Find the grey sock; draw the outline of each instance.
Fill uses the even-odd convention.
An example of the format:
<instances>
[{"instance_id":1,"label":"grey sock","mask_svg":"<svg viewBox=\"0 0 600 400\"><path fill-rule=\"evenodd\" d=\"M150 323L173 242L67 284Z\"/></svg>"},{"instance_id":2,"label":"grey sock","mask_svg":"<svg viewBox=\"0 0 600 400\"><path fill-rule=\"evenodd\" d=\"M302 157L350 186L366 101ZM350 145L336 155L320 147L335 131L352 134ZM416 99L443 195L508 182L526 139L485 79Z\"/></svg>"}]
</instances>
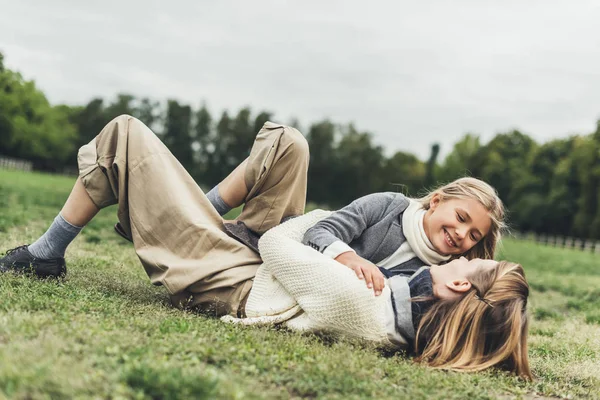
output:
<instances>
[{"instance_id":1,"label":"grey sock","mask_svg":"<svg viewBox=\"0 0 600 400\"><path fill-rule=\"evenodd\" d=\"M228 212L233 208L226 204L224 200L223 200L218 191L218 185L211 189L206 195L211 203L221 216L225 215Z\"/></svg>"},{"instance_id":2,"label":"grey sock","mask_svg":"<svg viewBox=\"0 0 600 400\"><path fill-rule=\"evenodd\" d=\"M28 247L29 252L34 256L41 259L49 259L53 258L64 257L65 251L68 246L78 234L83 227L78 227L71 224L64 219L60 213L59 213L47 231L35 242Z\"/></svg>"}]
</instances>

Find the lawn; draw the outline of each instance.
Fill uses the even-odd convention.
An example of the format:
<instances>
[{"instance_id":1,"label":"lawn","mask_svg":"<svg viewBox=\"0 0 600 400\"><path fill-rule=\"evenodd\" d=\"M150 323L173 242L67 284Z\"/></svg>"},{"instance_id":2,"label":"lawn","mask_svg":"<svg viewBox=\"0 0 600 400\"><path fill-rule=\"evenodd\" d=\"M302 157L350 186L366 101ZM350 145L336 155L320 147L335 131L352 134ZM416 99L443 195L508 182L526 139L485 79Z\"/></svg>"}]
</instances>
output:
<instances>
[{"instance_id":1,"label":"lawn","mask_svg":"<svg viewBox=\"0 0 600 400\"><path fill-rule=\"evenodd\" d=\"M173 309L163 288L152 286L136 258L132 245L119 237L111 230L117 216L113 207L102 211L72 244L67 252L68 278L60 283L7 274L0 276L0 398L35 399L83 398L166 399L189 398L394 398L427 399L600 398L600 261L592 254L509 240L504 240L501 257L523 263L533 290L529 306L532 319L529 342L531 363L536 379L532 382L526 382L508 374L494 370L473 374L440 371L417 365L402 353L389 354L361 342L293 333L282 329L230 326L214 318ZM44 231L60 209L70 190L73 179L60 176L0 170L0 251L35 240Z\"/></svg>"}]
</instances>

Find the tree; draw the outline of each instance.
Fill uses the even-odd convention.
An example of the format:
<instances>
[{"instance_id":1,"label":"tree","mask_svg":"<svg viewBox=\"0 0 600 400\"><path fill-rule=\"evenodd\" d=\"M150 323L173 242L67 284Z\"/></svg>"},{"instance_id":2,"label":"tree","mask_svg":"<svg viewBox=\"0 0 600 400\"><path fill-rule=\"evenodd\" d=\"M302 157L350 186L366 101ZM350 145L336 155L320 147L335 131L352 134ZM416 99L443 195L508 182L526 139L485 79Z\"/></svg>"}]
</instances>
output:
<instances>
[{"instance_id":1,"label":"tree","mask_svg":"<svg viewBox=\"0 0 600 400\"><path fill-rule=\"evenodd\" d=\"M335 153L335 138L336 134L335 127L330 121L327 120L311 125L306 138L310 149L310 158L308 174L308 181L307 196L308 200L322 204L327 203L339 203L339 201L334 202L335 194L332 189L334 172L337 167L337 157Z\"/></svg>"},{"instance_id":2,"label":"tree","mask_svg":"<svg viewBox=\"0 0 600 400\"><path fill-rule=\"evenodd\" d=\"M263 111L257 115L254 121L254 127L253 132L256 134L261 130L264 124L272 118L272 114L269 112Z\"/></svg>"},{"instance_id":3,"label":"tree","mask_svg":"<svg viewBox=\"0 0 600 400\"><path fill-rule=\"evenodd\" d=\"M435 169L436 164L440 149L440 145L438 143L434 143L431 147L431 151L430 156L426 164L425 179L425 186L430 188L436 184Z\"/></svg>"},{"instance_id":4,"label":"tree","mask_svg":"<svg viewBox=\"0 0 600 400\"><path fill-rule=\"evenodd\" d=\"M74 122L78 128L78 146L82 146L92 140L95 136L99 134L108 121L107 118L104 107L104 101L100 98L95 98L82 108L74 117Z\"/></svg>"},{"instance_id":5,"label":"tree","mask_svg":"<svg viewBox=\"0 0 600 400\"><path fill-rule=\"evenodd\" d=\"M574 216L573 225L573 231L574 235L582 237L590 237L592 233L591 230L593 220L596 215L598 203L598 191L600 180L600 176L597 172L600 161L600 143L596 142L591 134L590 136L584 137L577 137L572 151L569 155L572 160L580 190L577 200L577 210Z\"/></svg>"},{"instance_id":6,"label":"tree","mask_svg":"<svg viewBox=\"0 0 600 400\"><path fill-rule=\"evenodd\" d=\"M167 107L167 111L164 130L164 142L181 164L190 172L194 172L194 160L192 147L191 126L191 108L187 105L180 105L176 100L168 100Z\"/></svg>"},{"instance_id":7,"label":"tree","mask_svg":"<svg viewBox=\"0 0 600 400\"><path fill-rule=\"evenodd\" d=\"M212 125L212 118L207 108L205 103L203 103L200 109L196 112L194 129L195 137L195 143L197 143L197 150L195 153L195 163L198 169L198 176L201 182L209 184L210 180L209 171L213 164L212 160L214 152Z\"/></svg>"},{"instance_id":8,"label":"tree","mask_svg":"<svg viewBox=\"0 0 600 400\"><path fill-rule=\"evenodd\" d=\"M566 157L559 162L555 169L552 182L547 200L548 204L548 211L545 216L544 225L548 227L547 232L564 235L569 235L573 234L573 218L577 209L577 202L580 192L580 185L577 179L576 169L573 163L575 161L570 157Z\"/></svg>"},{"instance_id":9,"label":"tree","mask_svg":"<svg viewBox=\"0 0 600 400\"><path fill-rule=\"evenodd\" d=\"M482 168L480 178L481 178L496 188L500 197L505 203L510 204L510 200L516 199L521 193L515 189L515 183L520 181L524 171L534 153L537 145L530 137L516 130L510 132L496 135L481 151L485 163Z\"/></svg>"},{"instance_id":10,"label":"tree","mask_svg":"<svg viewBox=\"0 0 600 400\"><path fill-rule=\"evenodd\" d=\"M75 127L69 122L69 114L64 107L52 107L42 92L37 89L33 81L27 81L18 73L5 68L0 58L1 69L0 76L0 153L10 156L32 160L35 168L54 170L60 169L72 152L76 135Z\"/></svg>"},{"instance_id":11,"label":"tree","mask_svg":"<svg viewBox=\"0 0 600 400\"><path fill-rule=\"evenodd\" d=\"M599 240L600 236L600 196L598 196L595 215L592 221L590 228L590 236ZM600 190L600 162L593 167L592 172L596 178L596 187L591 189L597 193L597 195ZM592 136L597 148L600 147L600 120L598 120L596 124L596 129Z\"/></svg>"},{"instance_id":12,"label":"tree","mask_svg":"<svg viewBox=\"0 0 600 400\"><path fill-rule=\"evenodd\" d=\"M250 122L251 114L250 109L246 107L241 109L233 121L232 121L230 134L232 135L232 140L228 143L227 156L229 170L232 170L239 164L248 157L256 135L253 124Z\"/></svg>"},{"instance_id":13,"label":"tree","mask_svg":"<svg viewBox=\"0 0 600 400\"><path fill-rule=\"evenodd\" d=\"M558 163L563 159L567 157L572 148L573 140L565 139L557 139L540 145L534 152L530 164L528 168L532 175L536 180L536 191L544 195L549 193L554 173Z\"/></svg>"},{"instance_id":14,"label":"tree","mask_svg":"<svg viewBox=\"0 0 600 400\"><path fill-rule=\"evenodd\" d=\"M440 165L436 162L441 148L433 143L428 161L423 162L410 153L398 152L386 159L381 148L373 144L371 133L358 131L352 124L338 126L327 120L311 125L306 135L311 150L308 177L308 199L330 207L342 206L360 196L377 191L400 191L411 196L419 196L424 187L431 188L440 180L448 182L467 174L482 179L495 187L508 208L511 225L520 229L585 237L600 238L600 119L594 133L555 140L539 145L532 138L517 130L498 134L483 146L478 135L470 133L463 135ZM96 97L84 105L51 105L35 84L5 66L4 55L0 52L0 154L32 160L37 169L64 171L66 165L74 169L77 150L96 136L111 119L121 114L130 114L139 119L156 132L190 173L208 185L215 185L248 155L256 134L271 117L271 113L264 111L253 117L248 107L240 109L233 119L225 109L215 125L205 103L193 115L190 107L169 99L165 108L158 102L146 97L138 100L132 94L120 93L109 103ZM300 127L300 121L292 120L289 125Z\"/></svg>"},{"instance_id":15,"label":"tree","mask_svg":"<svg viewBox=\"0 0 600 400\"><path fill-rule=\"evenodd\" d=\"M519 174L512 174L512 187L509 201L510 219L515 226L522 230L532 230L538 232L554 232L555 227L551 225L558 223L565 225L563 219L553 221L555 211L549 200L552 186L557 166L568 154L572 146L569 140L562 139L549 142L538 147L534 147L528 163L518 170ZM555 191L553 196L561 198L562 194ZM561 204L556 205L560 210Z\"/></svg>"},{"instance_id":16,"label":"tree","mask_svg":"<svg viewBox=\"0 0 600 400\"><path fill-rule=\"evenodd\" d=\"M425 185L426 168L425 164L412 154L403 152L397 152L390 158L384 161L383 176L385 179L385 185L380 190L385 191L389 191L393 190L413 197L419 196Z\"/></svg>"},{"instance_id":17,"label":"tree","mask_svg":"<svg viewBox=\"0 0 600 400\"><path fill-rule=\"evenodd\" d=\"M161 122L161 116L160 103L145 97L140 100L138 104L134 107L132 111L132 115L140 120L152 130L158 133L160 130L157 125Z\"/></svg>"},{"instance_id":18,"label":"tree","mask_svg":"<svg viewBox=\"0 0 600 400\"><path fill-rule=\"evenodd\" d=\"M233 139L232 136L232 122L226 110L224 111L216 127L216 134L213 141L214 147L214 151L212 159L212 164L208 171L208 175L211 185L215 185L227 176L231 170L229 166L231 162L228 158L228 150Z\"/></svg>"},{"instance_id":19,"label":"tree","mask_svg":"<svg viewBox=\"0 0 600 400\"><path fill-rule=\"evenodd\" d=\"M119 93L114 101L107 106L104 111L105 115L106 121L107 122L111 120L120 115L135 115L135 107L132 103L135 101L135 97L132 95L123 93Z\"/></svg>"},{"instance_id":20,"label":"tree","mask_svg":"<svg viewBox=\"0 0 600 400\"><path fill-rule=\"evenodd\" d=\"M371 144L371 134L366 132L358 132L352 124L340 127L342 135L336 151L337 157L337 165L332 184L332 188L336 194L335 199L337 203L347 204L358 197L374 192L383 185L382 169L384 160L382 147Z\"/></svg>"},{"instance_id":21,"label":"tree","mask_svg":"<svg viewBox=\"0 0 600 400\"><path fill-rule=\"evenodd\" d=\"M482 162L480 155L482 146L480 142L480 138L477 134L467 133L455 144L451 153L447 155L440 170L439 179L444 182L449 182L464 176L478 176L480 173Z\"/></svg>"}]
</instances>

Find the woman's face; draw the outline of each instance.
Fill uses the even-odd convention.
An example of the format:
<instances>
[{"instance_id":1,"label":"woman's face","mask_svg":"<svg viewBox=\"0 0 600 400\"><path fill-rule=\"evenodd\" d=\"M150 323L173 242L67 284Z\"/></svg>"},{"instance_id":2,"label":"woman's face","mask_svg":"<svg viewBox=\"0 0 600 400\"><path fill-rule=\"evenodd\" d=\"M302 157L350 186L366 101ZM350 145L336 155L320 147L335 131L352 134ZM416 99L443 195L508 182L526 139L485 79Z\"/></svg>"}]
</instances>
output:
<instances>
[{"instance_id":1,"label":"woman's face","mask_svg":"<svg viewBox=\"0 0 600 400\"><path fill-rule=\"evenodd\" d=\"M468 278L477 271L478 268L490 269L498 266L498 261L479 259L467 260L464 256L443 265L435 265L431 266L430 271L432 277L434 293L435 297L443 299L456 297L467 291L471 288L471 284Z\"/></svg>"}]
</instances>

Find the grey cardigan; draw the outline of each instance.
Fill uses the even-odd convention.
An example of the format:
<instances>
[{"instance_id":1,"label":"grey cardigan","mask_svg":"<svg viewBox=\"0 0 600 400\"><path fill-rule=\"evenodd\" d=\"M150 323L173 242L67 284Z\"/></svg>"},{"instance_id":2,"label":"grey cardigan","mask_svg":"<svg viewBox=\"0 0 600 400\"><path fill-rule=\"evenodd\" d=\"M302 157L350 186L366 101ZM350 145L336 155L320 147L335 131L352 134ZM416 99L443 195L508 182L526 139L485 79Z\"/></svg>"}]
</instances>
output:
<instances>
[{"instance_id":1,"label":"grey cardigan","mask_svg":"<svg viewBox=\"0 0 600 400\"><path fill-rule=\"evenodd\" d=\"M371 194L360 198L317 223L306 232L303 238L302 243L322 252L335 241L340 240L349 245L360 256L376 264L393 254L406 240L402 228L402 216L409 204L409 199L401 193L385 192ZM387 278L400 274L410 276L426 263L416 257L401 264L388 269L379 268Z\"/></svg>"}]
</instances>

